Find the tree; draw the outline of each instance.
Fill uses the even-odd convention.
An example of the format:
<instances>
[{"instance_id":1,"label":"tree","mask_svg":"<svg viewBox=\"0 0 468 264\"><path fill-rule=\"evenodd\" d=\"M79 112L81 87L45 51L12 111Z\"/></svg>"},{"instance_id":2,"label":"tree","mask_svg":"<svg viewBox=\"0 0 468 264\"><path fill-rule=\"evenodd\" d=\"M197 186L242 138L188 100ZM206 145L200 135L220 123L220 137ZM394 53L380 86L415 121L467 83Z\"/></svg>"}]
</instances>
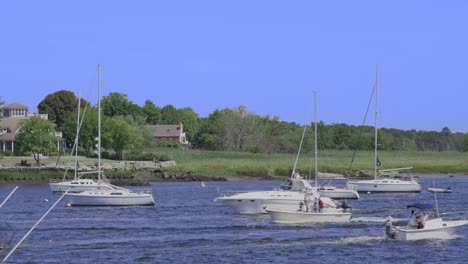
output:
<instances>
[{"instance_id":1,"label":"tree","mask_svg":"<svg viewBox=\"0 0 468 264\"><path fill-rule=\"evenodd\" d=\"M468 152L468 133L467 133L465 134L464 135L464 139L463 144L464 142L463 150L464 152Z\"/></svg>"},{"instance_id":2,"label":"tree","mask_svg":"<svg viewBox=\"0 0 468 264\"><path fill-rule=\"evenodd\" d=\"M104 96L101 101L101 107L104 115L111 117L118 116L132 115L133 117L142 116L143 114L142 109L137 105L128 99L128 95L123 93L115 92L111 92L108 96Z\"/></svg>"},{"instance_id":3,"label":"tree","mask_svg":"<svg viewBox=\"0 0 468 264\"><path fill-rule=\"evenodd\" d=\"M124 159L124 152L127 150L131 150L136 149L142 147L143 143L143 138L139 132L134 128L127 123L124 118L120 116L115 116L117 117L108 118L104 120L102 135L102 143L104 148L109 148L115 150L115 155L117 159Z\"/></svg>"},{"instance_id":4,"label":"tree","mask_svg":"<svg viewBox=\"0 0 468 264\"><path fill-rule=\"evenodd\" d=\"M162 117L161 124L165 124L170 125L179 124L180 120L181 122L180 114L174 106L169 104L169 105L164 106L161 110Z\"/></svg>"},{"instance_id":5,"label":"tree","mask_svg":"<svg viewBox=\"0 0 468 264\"><path fill-rule=\"evenodd\" d=\"M183 126L184 130L186 133L188 141L191 141L194 137L196 133L197 133L200 126L200 122L198 114L194 112L192 108L188 107L177 110L179 111L180 122L184 125Z\"/></svg>"},{"instance_id":6,"label":"tree","mask_svg":"<svg viewBox=\"0 0 468 264\"><path fill-rule=\"evenodd\" d=\"M18 152L24 154L32 152L34 158L39 165L40 162L40 154L47 154L56 150L57 136L56 138L55 133L54 124L48 120L45 120L37 117L33 117L23 122L19 133L16 138L17 144L17 148Z\"/></svg>"},{"instance_id":7,"label":"tree","mask_svg":"<svg viewBox=\"0 0 468 264\"><path fill-rule=\"evenodd\" d=\"M144 106L142 107L142 111L147 124L155 125L161 123L161 108L160 108L154 104L151 100L146 100Z\"/></svg>"},{"instance_id":8,"label":"tree","mask_svg":"<svg viewBox=\"0 0 468 264\"><path fill-rule=\"evenodd\" d=\"M77 109L78 103L78 99L73 92L68 91L64 90L59 91L48 95L39 103L38 107L39 113L44 114L48 114L48 118L53 122L60 128L61 128L66 119L73 111ZM81 100L81 107L89 104L86 100Z\"/></svg>"},{"instance_id":9,"label":"tree","mask_svg":"<svg viewBox=\"0 0 468 264\"><path fill-rule=\"evenodd\" d=\"M90 155L94 147L95 143L95 139L98 135L98 115L97 108L92 107L82 111L80 115L83 120L81 124L80 132L79 137L79 145L85 149L87 155ZM77 118L77 113L76 111L68 116L63 125L62 131L68 147L70 147L73 145L76 134ZM107 117L102 116L103 120Z\"/></svg>"}]
</instances>

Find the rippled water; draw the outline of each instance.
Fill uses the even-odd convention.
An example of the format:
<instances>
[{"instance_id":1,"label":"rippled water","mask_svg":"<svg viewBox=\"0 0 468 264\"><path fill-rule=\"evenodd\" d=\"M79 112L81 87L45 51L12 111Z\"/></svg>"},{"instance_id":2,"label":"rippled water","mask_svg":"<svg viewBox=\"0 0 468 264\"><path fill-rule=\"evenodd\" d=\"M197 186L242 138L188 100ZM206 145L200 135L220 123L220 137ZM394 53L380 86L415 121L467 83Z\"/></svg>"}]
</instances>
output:
<instances>
[{"instance_id":1,"label":"rippled water","mask_svg":"<svg viewBox=\"0 0 468 264\"><path fill-rule=\"evenodd\" d=\"M31 234L9 259L10 263L281 263L468 263L468 226L461 228L456 236L446 240L403 242L385 240L383 234L384 216L391 215L403 223L406 216L405 205L414 202L434 202L434 195L425 191L435 181L438 186L451 186L454 193L437 195L441 213L450 212L444 218L468 218L468 176L442 177L421 178L424 191L419 194L361 194L361 200L352 202L353 216L351 223L337 224L303 225L299 226L272 224L268 215L247 216L233 214L230 209L212 201L219 191L271 189L279 185L278 181L207 182L205 188L198 183L154 183L152 187L156 200L156 207L67 207L60 203ZM60 195L52 195L46 185L22 185L4 207L0 209L0 228L11 227L11 243L0 256L2 260L8 251L46 211ZM14 185L1 185L0 190L0 199L4 198Z\"/></svg>"}]
</instances>

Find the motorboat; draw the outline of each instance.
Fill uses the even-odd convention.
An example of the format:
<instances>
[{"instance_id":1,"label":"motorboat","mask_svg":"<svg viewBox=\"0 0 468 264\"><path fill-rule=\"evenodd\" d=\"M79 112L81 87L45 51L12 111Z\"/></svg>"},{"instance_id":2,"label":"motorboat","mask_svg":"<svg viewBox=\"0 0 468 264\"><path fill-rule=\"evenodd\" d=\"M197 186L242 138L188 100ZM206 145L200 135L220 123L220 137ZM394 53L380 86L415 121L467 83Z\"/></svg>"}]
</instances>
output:
<instances>
[{"instance_id":1,"label":"motorboat","mask_svg":"<svg viewBox=\"0 0 468 264\"><path fill-rule=\"evenodd\" d=\"M452 191L451 187L441 188L430 187L426 189L429 190L427 191L434 193L451 193Z\"/></svg>"},{"instance_id":2,"label":"motorboat","mask_svg":"<svg viewBox=\"0 0 468 264\"><path fill-rule=\"evenodd\" d=\"M382 165L378 157L378 136L377 119L378 109L377 104L378 98L379 76L379 68L377 64L376 81L373 92L375 96L375 107L374 130L374 179L366 180L351 180L347 182L347 188L362 192L372 193L377 192L420 192L422 188L418 182L411 175L408 179L384 177L381 173L385 172L407 170L413 169L411 168L402 168L382 170L378 170L377 167Z\"/></svg>"},{"instance_id":3,"label":"motorboat","mask_svg":"<svg viewBox=\"0 0 468 264\"><path fill-rule=\"evenodd\" d=\"M391 218L387 218L387 222L385 232L386 236L391 239L404 240L438 239L445 239L449 238L456 233L458 227L468 224L468 220L462 220L446 221L439 217L438 210L435 212L432 204L422 204L418 203L409 205L407 207L410 213L407 225L402 227L393 227L391 223Z\"/></svg>"},{"instance_id":4,"label":"motorboat","mask_svg":"<svg viewBox=\"0 0 468 264\"><path fill-rule=\"evenodd\" d=\"M101 65L98 65L98 85L99 83L98 92L98 136L97 138L98 142L97 146L98 162L98 168L97 172L98 178L98 187L92 190L88 190L81 192L72 193L67 190L64 194L64 198L67 206L138 206L155 205L151 191L142 191L136 192L126 188L120 187L107 183L103 184L103 180L105 177L102 170L101 157L101 102L100 98L101 74Z\"/></svg>"},{"instance_id":5,"label":"motorboat","mask_svg":"<svg viewBox=\"0 0 468 264\"><path fill-rule=\"evenodd\" d=\"M304 202L306 197L310 196L312 200L319 195L310 184L310 183L297 173L295 173L292 177L282 182L279 187L273 190L261 191L231 192L227 192L223 193L213 201L220 202L233 209L236 213L245 214L256 214L267 213L265 209L266 207L284 210L297 210L301 202ZM334 208L336 205L330 198L324 199L325 206Z\"/></svg>"},{"instance_id":6,"label":"motorboat","mask_svg":"<svg viewBox=\"0 0 468 264\"><path fill-rule=\"evenodd\" d=\"M294 211L290 211L274 209L270 209L269 210L267 206L266 210L270 217L273 223L292 224L318 223L341 222L349 222L351 218L351 212L345 212L340 209L334 209L330 208L326 209L322 212L314 212Z\"/></svg>"}]
</instances>

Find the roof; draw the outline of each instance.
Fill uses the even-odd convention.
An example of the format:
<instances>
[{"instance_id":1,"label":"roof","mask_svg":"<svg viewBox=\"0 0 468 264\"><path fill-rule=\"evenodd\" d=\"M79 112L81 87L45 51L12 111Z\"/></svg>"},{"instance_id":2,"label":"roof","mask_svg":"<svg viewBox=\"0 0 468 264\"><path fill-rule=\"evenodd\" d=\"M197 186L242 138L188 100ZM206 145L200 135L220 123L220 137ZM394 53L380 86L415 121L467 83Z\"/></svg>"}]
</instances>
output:
<instances>
[{"instance_id":1,"label":"roof","mask_svg":"<svg viewBox=\"0 0 468 264\"><path fill-rule=\"evenodd\" d=\"M28 117L11 117L7 118L2 118L0 121L0 127L3 131L3 129L7 129L8 131L7 133L3 133L0 137L1 140L9 141L14 140L15 136L15 132L20 128L21 122L25 121L26 120L30 118Z\"/></svg>"},{"instance_id":2,"label":"roof","mask_svg":"<svg viewBox=\"0 0 468 264\"><path fill-rule=\"evenodd\" d=\"M1 108L4 109L28 109L28 106L18 103L12 103L3 107Z\"/></svg>"},{"instance_id":3,"label":"roof","mask_svg":"<svg viewBox=\"0 0 468 264\"><path fill-rule=\"evenodd\" d=\"M182 132L181 129L180 125L147 125L146 127L151 130L153 131L153 136L156 137L180 137Z\"/></svg>"}]
</instances>

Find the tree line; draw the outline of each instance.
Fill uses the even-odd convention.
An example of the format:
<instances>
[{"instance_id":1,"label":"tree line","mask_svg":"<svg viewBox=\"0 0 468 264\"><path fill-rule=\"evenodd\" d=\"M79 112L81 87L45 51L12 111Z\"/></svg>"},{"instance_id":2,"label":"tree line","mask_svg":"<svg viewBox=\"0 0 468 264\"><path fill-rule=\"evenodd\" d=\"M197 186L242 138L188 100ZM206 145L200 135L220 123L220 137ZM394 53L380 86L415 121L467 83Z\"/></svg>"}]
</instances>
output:
<instances>
[{"instance_id":1,"label":"tree line","mask_svg":"<svg viewBox=\"0 0 468 264\"><path fill-rule=\"evenodd\" d=\"M313 151L313 123L305 127L297 123L281 121L278 116L261 116L249 111L242 105L232 109L216 109L206 117L201 117L189 107L176 109L172 104L161 107L147 99L142 107L129 100L125 93L111 92L101 100L103 117L102 128L102 142L104 149L112 150L116 159L123 159L127 153L136 152L145 146L154 146L153 134L144 125L183 124L187 137L193 148L211 150L259 152L264 153L291 153L296 152L305 128L303 147L304 151ZM85 115L79 135L80 148L86 155L93 154L97 129L97 108L85 100L79 100L73 92L62 90L46 96L38 105L39 114L49 114L49 120L35 121L33 122L50 122L56 125L55 129L62 132L68 147L72 146L76 134L78 101L80 101L81 116ZM380 128L378 132L379 150L410 151L468 151L468 133L452 133L449 128L445 127L438 131L423 131ZM370 150L374 148L374 128L370 126L358 126L343 124L326 124L320 120L318 124L318 149L357 150ZM22 138L18 137L19 152L31 151L29 144L21 142ZM45 126L49 131L51 126ZM34 127L41 127L36 123Z\"/></svg>"}]
</instances>

